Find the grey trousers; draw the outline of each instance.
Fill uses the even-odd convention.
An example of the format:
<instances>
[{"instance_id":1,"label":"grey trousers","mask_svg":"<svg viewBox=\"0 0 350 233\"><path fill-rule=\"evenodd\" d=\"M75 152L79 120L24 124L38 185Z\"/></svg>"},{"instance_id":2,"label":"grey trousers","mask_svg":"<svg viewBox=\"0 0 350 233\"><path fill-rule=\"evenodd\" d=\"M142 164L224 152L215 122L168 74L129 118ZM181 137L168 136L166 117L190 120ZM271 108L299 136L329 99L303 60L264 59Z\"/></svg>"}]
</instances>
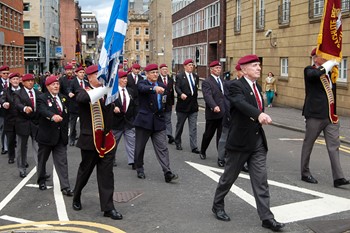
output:
<instances>
[{"instance_id":1,"label":"grey trousers","mask_svg":"<svg viewBox=\"0 0 350 233\"><path fill-rule=\"evenodd\" d=\"M133 163L134 163L134 159L135 143L135 128L130 128L132 129L116 130L112 130L114 136L116 140L116 146L118 147L122 136L124 136L124 140L125 150L127 155L128 163L129 165ZM117 153L117 151L115 154L116 157Z\"/></svg>"},{"instance_id":2,"label":"grey trousers","mask_svg":"<svg viewBox=\"0 0 350 233\"><path fill-rule=\"evenodd\" d=\"M225 148L228 135L229 128L227 127L223 127L222 130L220 138L218 144L218 160L225 160L226 149Z\"/></svg>"},{"instance_id":3,"label":"grey trousers","mask_svg":"<svg viewBox=\"0 0 350 233\"><path fill-rule=\"evenodd\" d=\"M188 123L190 140L190 144L191 150L198 148L197 145L197 122L198 112L190 113L176 112L177 116L177 120L175 136L175 142L177 145L181 145L181 137L186 119L188 119Z\"/></svg>"},{"instance_id":4,"label":"grey trousers","mask_svg":"<svg viewBox=\"0 0 350 233\"><path fill-rule=\"evenodd\" d=\"M171 137L173 136L172 127L172 120L171 122L172 111L167 111L169 112L164 112L165 121L166 127L166 134L167 136L171 136Z\"/></svg>"},{"instance_id":5,"label":"grey trousers","mask_svg":"<svg viewBox=\"0 0 350 233\"><path fill-rule=\"evenodd\" d=\"M307 118L306 121L306 129L305 136L302 147L301 156L301 176L310 176L311 174L309 166L310 158L313 147L316 140L322 131L324 135L327 149L331 164L333 180L344 178L344 175L341 166L339 156L340 139L339 138L339 124L332 124L329 119L325 119Z\"/></svg>"},{"instance_id":6,"label":"grey trousers","mask_svg":"<svg viewBox=\"0 0 350 233\"><path fill-rule=\"evenodd\" d=\"M251 152L247 152L233 151L227 150L226 163L224 172L220 178L215 194L214 198L213 207L215 210L224 209L224 199L227 194L230 190L234 182L235 182L245 163L248 162L250 179L256 203L257 209L258 214L261 220L271 219L275 217L274 216L270 209L270 198L269 189L267 181L266 156L267 151L263 145L261 138L257 143L257 146L255 150Z\"/></svg>"},{"instance_id":7,"label":"grey trousers","mask_svg":"<svg viewBox=\"0 0 350 233\"><path fill-rule=\"evenodd\" d=\"M17 146L16 153L17 159L16 157L17 162L17 166L20 172L26 172L27 156L28 147L28 143L29 135L25 136L21 135L17 135ZM38 165L38 156L37 158L38 150L38 145L34 138L31 136L33 157L35 161L35 164Z\"/></svg>"}]
</instances>

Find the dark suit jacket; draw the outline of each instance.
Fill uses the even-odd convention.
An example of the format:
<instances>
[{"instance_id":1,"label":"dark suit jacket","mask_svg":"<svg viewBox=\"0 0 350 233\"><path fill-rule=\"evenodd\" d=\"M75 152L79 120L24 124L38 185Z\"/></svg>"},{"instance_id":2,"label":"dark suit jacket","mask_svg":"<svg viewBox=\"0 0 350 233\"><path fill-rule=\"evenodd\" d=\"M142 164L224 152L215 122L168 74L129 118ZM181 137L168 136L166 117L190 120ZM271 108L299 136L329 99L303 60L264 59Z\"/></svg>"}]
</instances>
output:
<instances>
[{"instance_id":1,"label":"dark suit jacket","mask_svg":"<svg viewBox=\"0 0 350 233\"><path fill-rule=\"evenodd\" d=\"M59 112L52 96L49 92L47 92L40 95L37 99L37 110L40 115L38 133L36 137L37 142L45 145L52 146L57 145L60 141L64 145L68 145L68 122L69 124L68 110L66 105L67 101L67 97L60 94L58 96L62 104L62 113L63 121L56 123L50 119L55 115L59 115Z\"/></svg>"},{"instance_id":2,"label":"dark suit jacket","mask_svg":"<svg viewBox=\"0 0 350 233\"><path fill-rule=\"evenodd\" d=\"M135 85L135 81L133 77L131 71L127 76L127 87L132 88L134 92L135 96L135 100L138 105L138 88L136 83ZM142 81L143 80L145 79L139 74L138 75L138 82Z\"/></svg>"},{"instance_id":3,"label":"dark suit jacket","mask_svg":"<svg viewBox=\"0 0 350 233\"><path fill-rule=\"evenodd\" d=\"M77 90L81 88L80 83L80 79L79 82L75 76L74 79L70 80L68 90L67 88L68 93L72 93L75 95L76 95ZM71 114L75 114L77 115L79 110L78 105L76 101L76 96L72 96L74 97L73 98L67 97L70 99L69 106L69 113ZM89 86L88 81L85 79L82 80L85 86Z\"/></svg>"},{"instance_id":4,"label":"dark suit jacket","mask_svg":"<svg viewBox=\"0 0 350 233\"><path fill-rule=\"evenodd\" d=\"M189 113L198 112L198 103L197 99L198 95L199 79L198 75L194 73L192 73L193 79L194 79L196 88L195 89L193 95L192 95L189 82L185 73L186 72L181 72L176 76L175 89L175 90L177 94L177 98L176 111L178 112L182 112ZM187 98L183 101L180 97L182 93L186 94Z\"/></svg>"},{"instance_id":5,"label":"dark suit jacket","mask_svg":"<svg viewBox=\"0 0 350 233\"><path fill-rule=\"evenodd\" d=\"M1 77L0 79L0 95L1 97L4 93L5 89L3 86L3 82ZM4 108L1 107L0 110L0 117L5 117L5 112L6 112Z\"/></svg>"},{"instance_id":6,"label":"dark suit jacket","mask_svg":"<svg viewBox=\"0 0 350 233\"><path fill-rule=\"evenodd\" d=\"M113 113L113 120L112 129L117 130L129 129L134 127L133 122L137 113L137 107L135 101L135 95L133 89L130 88L126 88L129 95L130 101L126 113L122 112L118 113ZM122 104L120 96L123 93L119 93L119 97L114 102L115 106L122 110Z\"/></svg>"},{"instance_id":7,"label":"dark suit jacket","mask_svg":"<svg viewBox=\"0 0 350 233\"><path fill-rule=\"evenodd\" d=\"M172 106L173 106L175 101L174 100L174 92L175 94L174 87L174 82L173 78L168 75L167 76L167 83L166 87L167 91L167 96L165 106L165 111L167 112L172 111ZM162 79L160 74L158 78L158 83L162 83L164 84Z\"/></svg>"},{"instance_id":8,"label":"dark suit jacket","mask_svg":"<svg viewBox=\"0 0 350 233\"><path fill-rule=\"evenodd\" d=\"M161 109L158 108L157 94L153 91L153 87L148 80L143 80L138 82L139 98L139 109L135 119L134 124L136 127L140 127L148 130L159 131L165 130L164 104L163 102ZM162 83L158 83L159 86L166 88ZM167 92L164 92L163 96Z\"/></svg>"},{"instance_id":9,"label":"dark suit jacket","mask_svg":"<svg viewBox=\"0 0 350 233\"><path fill-rule=\"evenodd\" d=\"M90 107L90 98L86 90L81 88L77 90L76 96L76 100L78 104L79 108L80 128L80 134L79 138L77 142L77 146L83 150L92 150L97 151L94 144L92 124L92 119ZM107 134L111 129L112 125L113 115L114 104L110 104L106 106L104 102L100 98L100 103L102 111L104 123L104 130Z\"/></svg>"},{"instance_id":10,"label":"dark suit jacket","mask_svg":"<svg viewBox=\"0 0 350 233\"><path fill-rule=\"evenodd\" d=\"M224 95L221 90L220 90L217 82L214 77L211 74L209 77L205 79L202 83L202 89L204 100L206 105L205 112L205 116L206 120L210 120L221 119L225 114L225 104ZM213 111L216 106L219 106L221 112L217 113ZM223 83L223 81L221 78L221 82Z\"/></svg>"},{"instance_id":11,"label":"dark suit jacket","mask_svg":"<svg viewBox=\"0 0 350 233\"><path fill-rule=\"evenodd\" d=\"M11 88L11 83L9 87L10 88L8 88L2 92L4 93L0 96L0 103L1 107L4 111L5 112L4 121L4 131L7 132L14 132L15 130L16 119L18 114L17 110L15 107L14 95L14 91ZM9 109L4 109L2 106L4 102L8 102L10 105Z\"/></svg>"},{"instance_id":12,"label":"dark suit jacket","mask_svg":"<svg viewBox=\"0 0 350 233\"><path fill-rule=\"evenodd\" d=\"M256 148L256 142L261 135L267 151L267 143L264 131L261 124L258 122L258 116L262 113L258 108L256 99L252 89L243 76L242 78L236 81L232 82L229 88L229 93L228 98L230 102L231 108L231 123L226 145L226 150L243 151L249 152L252 151ZM261 95L261 89L260 85L256 84L260 94L262 102L262 106L264 106L263 99Z\"/></svg>"},{"instance_id":13,"label":"dark suit jacket","mask_svg":"<svg viewBox=\"0 0 350 233\"><path fill-rule=\"evenodd\" d=\"M16 119L16 127L15 125L16 134L20 135L25 136L31 135L35 137L38 129L39 117L39 113L36 111L31 112L33 113L28 114L24 112L24 107L27 106L31 106L31 101L25 89L23 88L22 88L18 91L14 92L15 105L18 112L18 115ZM38 98L42 93L37 90L33 89L35 93L35 94L36 108L37 106L37 102Z\"/></svg>"},{"instance_id":14,"label":"dark suit jacket","mask_svg":"<svg viewBox=\"0 0 350 233\"><path fill-rule=\"evenodd\" d=\"M314 66L307 66L304 70L305 94L306 94L303 109L303 115L307 118L311 117L313 118L324 119L329 118L329 108L327 95L322 83L321 82L320 77L325 74L325 69L321 70L322 67L317 68ZM336 102L336 92L335 94L336 87L334 83L332 88L335 104Z\"/></svg>"}]
</instances>

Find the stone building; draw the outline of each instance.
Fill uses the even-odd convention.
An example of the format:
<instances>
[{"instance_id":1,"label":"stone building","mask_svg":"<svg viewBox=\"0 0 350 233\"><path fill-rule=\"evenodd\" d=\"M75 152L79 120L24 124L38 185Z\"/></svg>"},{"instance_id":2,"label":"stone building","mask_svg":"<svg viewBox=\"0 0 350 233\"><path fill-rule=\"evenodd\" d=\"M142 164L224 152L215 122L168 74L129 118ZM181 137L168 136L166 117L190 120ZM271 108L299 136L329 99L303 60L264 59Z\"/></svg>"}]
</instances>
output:
<instances>
[{"instance_id":1,"label":"stone building","mask_svg":"<svg viewBox=\"0 0 350 233\"><path fill-rule=\"evenodd\" d=\"M273 101L277 104L301 109L304 102L305 93L303 73L304 67L312 63L310 55L311 50L316 46L323 10L323 0L312 0L302 1L280 0L249 1L233 0L227 0L227 42L226 51L229 70L233 71L238 59L242 56L248 54L256 54L260 57L262 64L262 78L260 82L266 77L268 72L273 72L278 79L278 97ZM349 76L348 65L348 57L350 54L350 38L349 36L350 18L349 0L342 0L343 55L343 59L339 67L340 75L337 84L337 113L340 115L350 115L350 96L348 76Z\"/></svg>"},{"instance_id":2,"label":"stone building","mask_svg":"<svg viewBox=\"0 0 350 233\"><path fill-rule=\"evenodd\" d=\"M98 22L94 13L87 11L82 11L82 16L81 14L82 22L82 42L84 58L87 67L88 66L92 64L97 64L97 60L98 48L97 40L99 32L99 27Z\"/></svg>"}]
</instances>

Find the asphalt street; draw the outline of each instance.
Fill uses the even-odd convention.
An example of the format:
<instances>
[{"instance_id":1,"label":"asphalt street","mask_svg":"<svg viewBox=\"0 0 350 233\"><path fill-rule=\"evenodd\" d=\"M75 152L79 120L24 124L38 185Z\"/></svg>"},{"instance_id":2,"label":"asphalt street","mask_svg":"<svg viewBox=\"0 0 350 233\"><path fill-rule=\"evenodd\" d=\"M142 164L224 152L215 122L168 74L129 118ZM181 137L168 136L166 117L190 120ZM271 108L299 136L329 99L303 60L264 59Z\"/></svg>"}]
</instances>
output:
<instances>
[{"instance_id":1,"label":"asphalt street","mask_svg":"<svg viewBox=\"0 0 350 233\"><path fill-rule=\"evenodd\" d=\"M44 232L80 232L120 232L137 233L141 232L172 233L223 233L236 232L241 233L271 232L262 227L256 211L248 174L242 173L225 200L227 213L231 218L231 222L222 222L215 219L211 211L212 202L217 182L223 170L216 165L217 158L214 139L208 149L206 160L201 160L199 156L190 152L187 124L182 137L184 151L177 151L174 145L169 145L172 170L180 175L176 183L165 183L161 168L156 159L151 142L148 143L145 154L145 180L138 179L135 172L127 164L123 141L119 146L117 154L118 166L114 168L115 176L115 206L124 216L123 220L117 221L104 217L100 209L95 171L83 192L82 199L83 210L75 211L71 208L72 198L61 195L57 179L52 168L52 161L50 157L47 169L53 176L47 184L54 187L42 192L35 186L36 176L33 157L29 157L29 176L21 180L15 164L7 165L7 155L1 155L0 160L1 177L0 204L0 232ZM274 126L264 126L269 145L268 162L268 171L271 199L271 206L277 220L287 223L284 232L344 232L350 229L350 225L346 226L350 218L350 186L337 189L333 187L329 159L323 139L318 140L314 147L311 162L311 171L320 184L314 185L300 181L299 164L303 133ZM75 147L68 147L69 175L72 188L74 187L77 170L80 160L80 150ZM350 178L350 147L342 144L340 152L343 169L346 177ZM198 147L200 145L205 123L203 110L200 110L198 122ZM117 195L130 197L123 201ZM173 123L175 126L176 118L173 113Z\"/></svg>"}]
</instances>

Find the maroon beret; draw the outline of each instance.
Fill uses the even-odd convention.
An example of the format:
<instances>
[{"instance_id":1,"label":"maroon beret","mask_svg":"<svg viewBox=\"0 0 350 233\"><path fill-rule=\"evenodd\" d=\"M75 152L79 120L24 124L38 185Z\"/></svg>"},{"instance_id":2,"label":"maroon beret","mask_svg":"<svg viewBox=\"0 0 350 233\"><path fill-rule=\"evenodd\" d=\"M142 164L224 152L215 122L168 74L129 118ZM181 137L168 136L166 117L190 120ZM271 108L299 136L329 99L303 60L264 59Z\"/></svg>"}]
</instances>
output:
<instances>
[{"instance_id":1,"label":"maroon beret","mask_svg":"<svg viewBox=\"0 0 350 233\"><path fill-rule=\"evenodd\" d=\"M158 65L156 64L150 64L146 66L144 70L147 72L154 70L158 70Z\"/></svg>"},{"instance_id":2,"label":"maroon beret","mask_svg":"<svg viewBox=\"0 0 350 233\"><path fill-rule=\"evenodd\" d=\"M159 69L163 68L164 67L169 67L165 64L161 64L159 67Z\"/></svg>"},{"instance_id":3,"label":"maroon beret","mask_svg":"<svg viewBox=\"0 0 350 233\"><path fill-rule=\"evenodd\" d=\"M71 65L67 65L63 68L66 70L73 69L73 66Z\"/></svg>"},{"instance_id":4,"label":"maroon beret","mask_svg":"<svg viewBox=\"0 0 350 233\"><path fill-rule=\"evenodd\" d=\"M217 61L212 61L209 66L211 67L220 66L221 66L220 62L216 60Z\"/></svg>"},{"instance_id":5,"label":"maroon beret","mask_svg":"<svg viewBox=\"0 0 350 233\"><path fill-rule=\"evenodd\" d=\"M190 63L194 63L192 59L186 59L183 63L183 65L186 65Z\"/></svg>"},{"instance_id":6,"label":"maroon beret","mask_svg":"<svg viewBox=\"0 0 350 233\"><path fill-rule=\"evenodd\" d=\"M34 75L32 74L26 74L22 76L22 81L34 80Z\"/></svg>"},{"instance_id":7,"label":"maroon beret","mask_svg":"<svg viewBox=\"0 0 350 233\"><path fill-rule=\"evenodd\" d=\"M84 71L84 67L81 66L77 68L76 67L75 72L78 72L82 70Z\"/></svg>"},{"instance_id":8,"label":"maroon beret","mask_svg":"<svg viewBox=\"0 0 350 233\"><path fill-rule=\"evenodd\" d=\"M0 71L9 71L9 66L5 65L4 65L0 67Z\"/></svg>"},{"instance_id":9,"label":"maroon beret","mask_svg":"<svg viewBox=\"0 0 350 233\"><path fill-rule=\"evenodd\" d=\"M55 82L59 82L59 78L57 76L51 75L52 76L48 76L45 81L45 85L47 86Z\"/></svg>"},{"instance_id":10,"label":"maroon beret","mask_svg":"<svg viewBox=\"0 0 350 233\"><path fill-rule=\"evenodd\" d=\"M98 66L96 65L92 65L88 67L85 71L87 75L93 74L97 72L98 72Z\"/></svg>"},{"instance_id":11,"label":"maroon beret","mask_svg":"<svg viewBox=\"0 0 350 233\"><path fill-rule=\"evenodd\" d=\"M119 71L118 74L118 78L128 77L127 76L128 73L123 71Z\"/></svg>"},{"instance_id":12,"label":"maroon beret","mask_svg":"<svg viewBox=\"0 0 350 233\"><path fill-rule=\"evenodd\" d=\"M10 79L14 77L20 77L20 74L18 73L10 73L9 77L8 78Z\"/></svg>"},{"instance_id":13,"label":"maroon beret","mask_svg":"<svg viewBox=\"0 0 350 233\"><path fill-rule=\"evenodd\" d=\"M256 55L252 54L251 55L247 55L240 58L238 62L239 65L242 65L255 62L260 62L259 58Z\"/></svg>"},{"instance_id":14,"label":"maroon beret","mask_svg":"<svg viewBox=\"0 0 350 233\"><path fill-rule=\"evenodd\" d=\"M314 56L316 55L316 52L317 48L315 48L310 52L312 53L309 55Z\"/></svg>"},{"instance_id":15,"label":"maroon beret","mask_svg":"<svg viewBox=\"0 0 350 233\"><path fill-rule=\"evenodd\" d=\"M240 63L239 65L238 63L235 67L236 71L241 71Z\"/></svg>"},{"instance_id":16,"label":"maroon beret","mask_svg":"<svg viewBox=\"0 0 350 233\"><path fill-rule=\"evenodd\" d=\"M135 63L132 65L133 70L134 69L140 69L141 67L139 64Z\"/></svg>"}]
</instances>

